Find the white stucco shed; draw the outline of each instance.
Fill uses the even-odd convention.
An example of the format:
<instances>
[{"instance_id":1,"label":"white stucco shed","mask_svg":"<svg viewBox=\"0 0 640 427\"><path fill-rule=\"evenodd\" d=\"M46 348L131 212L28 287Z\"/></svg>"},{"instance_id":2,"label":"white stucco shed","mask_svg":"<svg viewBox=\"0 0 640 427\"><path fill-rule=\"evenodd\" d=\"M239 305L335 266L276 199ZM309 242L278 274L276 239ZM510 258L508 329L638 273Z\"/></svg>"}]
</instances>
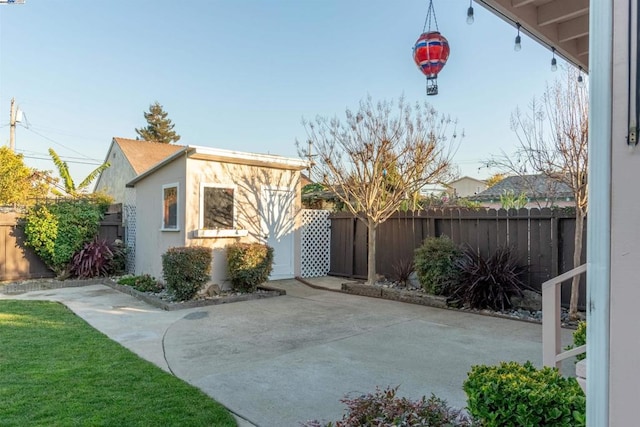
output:
<instances>
[{"instance_id":1,"label":"white stucco shed","mask_svg":"<svg viewBox=\"0 0 640 427\"><path fill-rule=\"evenodd\" d=\"M150 274L162 281L162 256L170 247L189 246L207 246L213 250L212 281L227 288L226 247L235 242L263 242L274 248L274 267L270 279L291 278L300 274L300 171L308 166L306 162L298 159L193 146L186 146L129 182L126 187L135 188L136 198L135 274Z\"/></svg>"}]
</instances>

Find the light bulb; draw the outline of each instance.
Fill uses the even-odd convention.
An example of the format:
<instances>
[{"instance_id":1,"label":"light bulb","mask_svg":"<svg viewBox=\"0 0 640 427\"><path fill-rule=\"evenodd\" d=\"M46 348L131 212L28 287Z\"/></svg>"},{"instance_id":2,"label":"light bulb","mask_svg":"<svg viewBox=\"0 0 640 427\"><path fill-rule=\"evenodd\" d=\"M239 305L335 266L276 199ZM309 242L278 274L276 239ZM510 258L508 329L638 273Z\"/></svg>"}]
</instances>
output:
<instances>
[{"instance_id":1,"label":"light bulb","mask_svg":"<svg viewBox=\"0 0 640 427\"><path fill-rule=\"evenodd\" d=\"M582 72L583 70L581 66L579 68L579 72L577 80L578 84L578 85L582 86L584 82L583 75L582 77Z\"/></svg>"},{"instance_id":2,"label":"light bulb","mask_svg":"<svg viewBox=\"0 0 640 427\"><path fill-rule=\"evenodd\" d=\"M515 51L517 52L521 50L521 36L519 35L517 35L515 39L514 50Z\"/></svg>"},{"instance_id":3,"label":"light bulb","mask_svg":"<svg viewBox=\"0 0 640 427\"><path fill-rule=\"evenodd\" d=\"M551 61L551 71L553 72L557 71L557 62L555 56Z\"/></svg>"},{"instance_id":4,"label":"light bulb","mask_svg":"<svg viewBox=\"0 0 640 427\"><path fill-rule=\"evenodd\" d=\"M470 25L474 23L474 10L472 6L471 6L468 8L467 15L466 23Z\"/></svg>"}]
</instances>

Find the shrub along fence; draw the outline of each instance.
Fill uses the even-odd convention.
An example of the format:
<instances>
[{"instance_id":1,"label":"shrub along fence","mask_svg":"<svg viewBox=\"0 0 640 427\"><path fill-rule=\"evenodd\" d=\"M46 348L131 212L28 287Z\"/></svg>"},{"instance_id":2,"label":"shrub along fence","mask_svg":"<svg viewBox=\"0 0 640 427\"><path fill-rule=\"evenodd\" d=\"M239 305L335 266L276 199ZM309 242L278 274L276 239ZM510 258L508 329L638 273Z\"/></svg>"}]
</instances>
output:
<instances>
[{"instance_id":1,"label":"shrub along fence","mask_svg":"<svg viewBox=\"0 0 640 427\"><path fill-rule=\"evenodd\" d=\"M18 224L22 213L11 210L0 212L0 282L54 277L54 273L44 264L31 248L25 245L24 229ZM100 225L99 237L110 242L123 239L122 214L122 208L121 204L110 205Z\"/></svg>"},{"instance_id":2,"label":"shrub along fence","mask_svg":"<svg viewBox=\"0 0 640 427\"><path fill-rule=\"evenodd\" d=\"M571 209L535 209L503 210L434 209L411 212L399 212L378 226L376 248L376 271L388 278L394 278L394 267L403 260L413 259L414 251L428 237L448 236L456 243L469 247L484 256L489 256L500 246L507 246L516 251L521 264L528 267L524 281L532 288L540 291L543 282L573 268L572 264L574 245L575 217ZM335 213L330 216L331 224L331 250L330 275L362 279L366 279L367 269L367 225L348 213ZM562 292L562 304L568 304L570 296L570 286L564 286ZM579 306L584 307L586 294L583 276L581 286ZM582 254L583 264L586 259L586 231Z\"/></svg>"}]
</instances>

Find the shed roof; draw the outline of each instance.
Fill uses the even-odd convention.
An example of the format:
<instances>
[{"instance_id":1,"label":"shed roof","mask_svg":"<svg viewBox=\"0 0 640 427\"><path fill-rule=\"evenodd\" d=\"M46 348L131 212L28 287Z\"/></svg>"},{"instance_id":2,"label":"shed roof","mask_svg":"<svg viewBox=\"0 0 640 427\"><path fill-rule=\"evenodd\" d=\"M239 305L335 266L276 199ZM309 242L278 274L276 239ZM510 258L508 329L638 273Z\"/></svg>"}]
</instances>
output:
<instances>
[{"instance_id":1,"label":"shed roof","mask_svg":"<svg viewBox=\"0 0 640 427\"><path fill-rule=\"evenodd\" d=\"M135 184L176 159L184 155L190 158L204 160L247 165L266 167L289 170L302 170L308 168L308 162L304 160L268 154L260 154L189 145L190 146L180 146L180 149L176 151L137 176L131 181L127 183L127 187L134 187Z\"/></svg>"},{"instance_id":2,"label":"shed roof","mask_svg":"<svg viewBox=\"0 0 640 427\"><path fill-rule=\"evenodd\" d=\"M119 146L137 175L139 175L173 154L185 148L185 146L138 140L117 137L113 137L113 142Z\"/></svg>"}]
</instances>

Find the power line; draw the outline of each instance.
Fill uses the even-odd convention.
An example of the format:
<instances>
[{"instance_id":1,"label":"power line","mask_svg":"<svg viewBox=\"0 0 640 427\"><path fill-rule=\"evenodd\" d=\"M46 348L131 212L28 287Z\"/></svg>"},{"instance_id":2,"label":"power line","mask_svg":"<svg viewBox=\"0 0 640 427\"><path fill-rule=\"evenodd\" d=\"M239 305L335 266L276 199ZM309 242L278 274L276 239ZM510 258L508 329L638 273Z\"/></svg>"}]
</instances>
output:
<instances>
[{"instance_id":1,"label":"power line","mask_svg":"<svg viewBox=\"0 0 640 427\"><path fill-rule=\"evenodd\" d=\"M93 159L78 151L66 146L51 138L39 133L34 130L30 128L24 128L31 132L43 138L68 150L80 155L82 158L87 159L93 161L98 161L95 159Z\"/></svg>"},{"instance_id":2,"label":"power line","mask_svg":"<svg viewBox=\"0 0 640 427\"><path fill-rule=\"evenodd\" d=\"M15 150L21 153L25 156L44 156L48 158L50 158L48 153L43 153L41 152L22 149ZM64 160L68 159L73 160L84 160L82 161L88 160L83 157L79 157L69 156L63 155L65 156L59 156L60 158ZM99 163L101 164L100 160L96 159L88 159L94 162Z\"/></svg>"},{"instance_id":3,"label":"power line","mask_svg":"<svg viewBox=\"0 0 640 427\"><path fill-rule=\"evenodd\" d=\"M86 162L75 160L65 160L65 159L61 157L61 159L67 163L79 164L94 165L100 165L103 163L95 161L91 162ZM41 157L24 155L22 156L25 158L40 160L51 160L51 158L47 157Z\"/></svg>"}]
</instances>

